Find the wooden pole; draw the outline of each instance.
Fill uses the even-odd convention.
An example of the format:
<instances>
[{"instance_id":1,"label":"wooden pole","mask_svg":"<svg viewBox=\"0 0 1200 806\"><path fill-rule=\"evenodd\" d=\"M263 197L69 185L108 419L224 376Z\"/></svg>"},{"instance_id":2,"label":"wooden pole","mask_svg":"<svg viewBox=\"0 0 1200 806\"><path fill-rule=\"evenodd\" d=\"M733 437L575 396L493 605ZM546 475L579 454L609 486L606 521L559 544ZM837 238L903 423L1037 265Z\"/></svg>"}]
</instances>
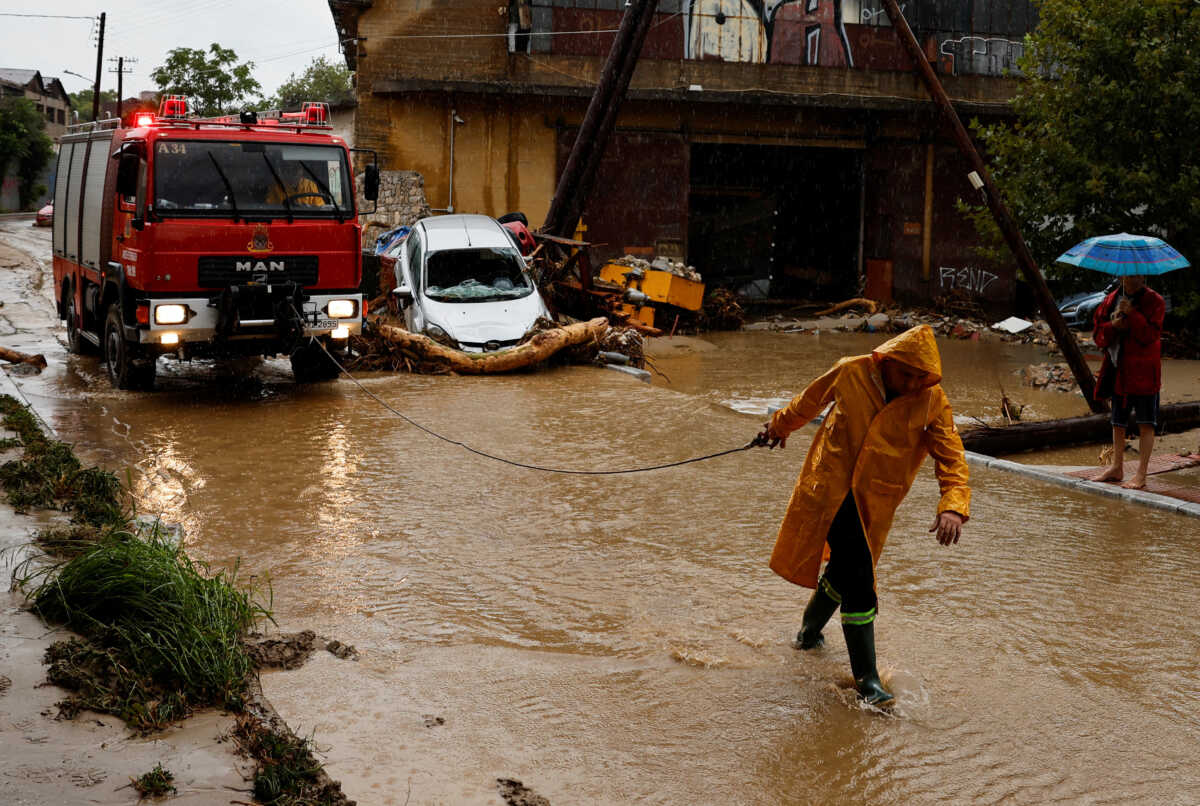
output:
<instances>
[{"instance_id":1,"label":"wooden pole","mask_svg":"<svg viewBox=\"0 0 1200 806\"><path fill-rule=\"evenodd\" d=\"M102 12L99 19L98 45L95 80L93 90L93 122L99 119L101 87L101 81L103 58L103 52L105 33L106 13Z\"/></svg>"},{"instance_id":2,"label":"wooden pole","mask_svg":"<svg viewBox=\"0 0 1200 806\"><path fill-rule=\"evenodd\" d=\"M1009 454L1075 444L1096 444L1111 442L1112 428L1108 414L1095 414L1085 416L1055 420L1034 422L1022 422L1000 427L978 427L961 430L961 435L964 445L968 450L989 455ZM1163 433L1180 433L1200 426L1200 401L1162 405L1159 410L1160 427Z\"/></svg>"},{"instance_id":3,"label":"wooden pole","mask_svg":"<svg viewBox=\"0 0 1200 806\"><path fill-rule=\"evenodd\" d=\"M1048 324L1091 410L1100 414L1108 410L1107 404L1094 399L1094 378L1074 336L1065 323L1041 272L979 154L895 0L882 0L890 19L928 92L950 125L959 148L982 183L985 200L1010 249L1016 258L1025 280L1032 286L1040 311Z\"/></svg>"},{"instance_id":4,"label":"wooden pole","mask_svg":"<svg viewBox=\"0 0 1200 806\"><path fill-rule=\"evenodd\" d=\"M566 228L573 232L592 192L599 167L608 143L615 128L617 116L627 91L645 39L653 21L658 0L642 0L639 4L641 10L635 31L622 63L612 98L605 108L593 147L587 155L576 192L567 200L565 217L563 222Z\"/></svg>"},{"instance_id":5,"label":"wooden pole","mask_svg":"<svg viewBox=\"0 0 1200 806\"><path fill-rule=\"evenodd\" d=\"M627 10L623 17L567 161L561 174L543 226L545 232L562 237L568 237L573 234L573 227L575 222L571 222L572 232L565 231L566 207L577 191L580 178L589 153L596 143L596 137L607 105L611 102L620 74L620 68L632 41L641 12L648 0L639 0L638 4Z\"/></svg>"}]
</instances>

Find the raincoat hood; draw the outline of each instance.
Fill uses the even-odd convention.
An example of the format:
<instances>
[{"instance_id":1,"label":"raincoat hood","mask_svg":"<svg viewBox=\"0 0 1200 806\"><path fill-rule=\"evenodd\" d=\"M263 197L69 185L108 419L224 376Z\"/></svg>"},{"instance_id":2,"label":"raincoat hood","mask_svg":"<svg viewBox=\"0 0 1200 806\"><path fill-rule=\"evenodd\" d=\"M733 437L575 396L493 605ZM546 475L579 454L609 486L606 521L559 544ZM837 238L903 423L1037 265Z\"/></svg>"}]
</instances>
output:
<instances>
[{"instance_id":1,"label":"raincoat hood","mask_svg":"<svg viewBox=\"0 0 1200 806\"><path fill-rule=\"evenodd\" d=\"M932 378L924 386L930 387L940 382L942 377L940 357L933 331L929 325L919 325L895 336L874 349L872 353L877 359L890 358L927 373Z\"/></svg>"}]
</instances>

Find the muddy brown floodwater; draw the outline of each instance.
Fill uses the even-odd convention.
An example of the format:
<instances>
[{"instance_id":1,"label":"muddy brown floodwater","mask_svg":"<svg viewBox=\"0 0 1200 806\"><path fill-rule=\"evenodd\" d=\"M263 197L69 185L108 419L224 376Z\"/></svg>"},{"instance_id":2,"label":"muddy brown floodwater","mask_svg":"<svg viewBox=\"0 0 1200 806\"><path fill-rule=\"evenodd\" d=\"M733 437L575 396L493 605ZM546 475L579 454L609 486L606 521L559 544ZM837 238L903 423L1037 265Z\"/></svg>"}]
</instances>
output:
<instances>
[{"instance_id":1,"label":"muddy brown floodwater","mask_svg":"<svg viewBox=\"0 0 1200 806\"><path fill-rule=\"evenodd\" d=\"M320 651L300 670L266 675L265 692L292 726L314 737L349 795L365 804L498 804L497 778L516 779L554 804L1015 803L1200 803L1200 674L1196 662L1200 567L1197 521L972 467L973 517L959 546L944 549L928 534L938 491L928 464L901 507L880 565L879 659L900 704L891 718L859 709L850 694L845 646L834 628L824 650L802 655L789 646L808 594L771 574L766 559L813 430L798 431L785 451L755 450L680 468L626 476L550 475L498 464L432 438L381 407L349 381L297 388L282 361L263 362L243 381L199 365L164 372L153 395L111 391L95 359L53 354L61 368L17 382L59 434L98 464L130 468L145 509L185 525L192 554L219 564L241 558L241 574L271 575L277 619L284 630L307 628L358 647L357 663ZM511 377L468 378L377 375L363 379L366 388L429 429L514 460L577 469L616 469L680 459L744 444L757 431L767 406L786 399L841 354L866 352L884 336L747 333L659 344L652 358L666 377L646 385L614 372L578 366ZM993 416L999 383L1036 418L1086 413L1079 397L1021 389L1013 369L1049 358L1030 346L942 342L947 390L960 416ZM1196 365L1175 365L1182 378L1195 378Z\"/></svg>"}]
</instances>

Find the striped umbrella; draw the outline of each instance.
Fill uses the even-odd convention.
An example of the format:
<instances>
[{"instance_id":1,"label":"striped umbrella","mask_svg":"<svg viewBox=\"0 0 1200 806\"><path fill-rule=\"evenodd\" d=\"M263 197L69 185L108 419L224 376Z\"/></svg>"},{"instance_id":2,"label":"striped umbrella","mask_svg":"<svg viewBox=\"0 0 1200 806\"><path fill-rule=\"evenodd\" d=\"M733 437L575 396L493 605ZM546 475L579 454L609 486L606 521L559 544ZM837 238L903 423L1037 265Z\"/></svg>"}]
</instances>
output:
<instances>
[{"instance_id":1,"label":"striped umbrella","mask_svg":"<svg viewBox=\"0 0 1200 806\"><path fill-rule=\"evenodd\" d=\"M1173 270L1190 266L1190 262L1172 247L1156 237L1120 233L1090 238L1078 244L1058 257L1056 261L1117 276L1138 275L1159 275Z\"/></svg>"}]
</instances>

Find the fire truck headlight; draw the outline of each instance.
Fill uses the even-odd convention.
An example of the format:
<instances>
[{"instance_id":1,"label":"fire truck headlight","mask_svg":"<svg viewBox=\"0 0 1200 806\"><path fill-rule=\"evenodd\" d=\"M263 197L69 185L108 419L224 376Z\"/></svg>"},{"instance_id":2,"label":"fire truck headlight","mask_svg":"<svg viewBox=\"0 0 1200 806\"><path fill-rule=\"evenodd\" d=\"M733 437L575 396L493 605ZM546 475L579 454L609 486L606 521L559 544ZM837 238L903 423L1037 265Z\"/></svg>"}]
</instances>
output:
<instances>
[{"instance_id":1,"label":"fire truck headlight","mask_svg":"<svg viewBox=\"0 0 1200 806\"><path fill-rule=\"evenodd\" d=\"M165 304L154 307L154 319L156 324L168 325L181 324L185 322L187 318L187 310L184 305L176 304Z\"/></svg>"},{"instance_id":2,"label":"fire truck headlight","mask_svg":"<svg viewBox=\"0 0 1200 806\"><path fill-rule=\"evenodd\" d=\"M327 313L330 318L339 319L350 318L354 316L356 312L356 305L355 300L343 299L329 301L327 308Z\"/></svg>"},{"instance_id":3,"label":"fire truck headlight","mask_svg":"<svg viewBox=\"0 0 1200 806\"><path fill-rule=\"evenodd\" d=\"M343 325L339 325L332 330L330 334L332 339L347 339L349 336L349 330L347 326Z\"/></svg>"},{"instance_id":4,"label":"fire truck headlight","mask_svg":"<svg viewBox=\"0 0 1200 806\"><path fill-rule=\"evenodd\" d=\"M161 334L161 344L166 345L175 345L179 343L179 334L175 332L165 332Z\"/></svg>"}]
</instances>

